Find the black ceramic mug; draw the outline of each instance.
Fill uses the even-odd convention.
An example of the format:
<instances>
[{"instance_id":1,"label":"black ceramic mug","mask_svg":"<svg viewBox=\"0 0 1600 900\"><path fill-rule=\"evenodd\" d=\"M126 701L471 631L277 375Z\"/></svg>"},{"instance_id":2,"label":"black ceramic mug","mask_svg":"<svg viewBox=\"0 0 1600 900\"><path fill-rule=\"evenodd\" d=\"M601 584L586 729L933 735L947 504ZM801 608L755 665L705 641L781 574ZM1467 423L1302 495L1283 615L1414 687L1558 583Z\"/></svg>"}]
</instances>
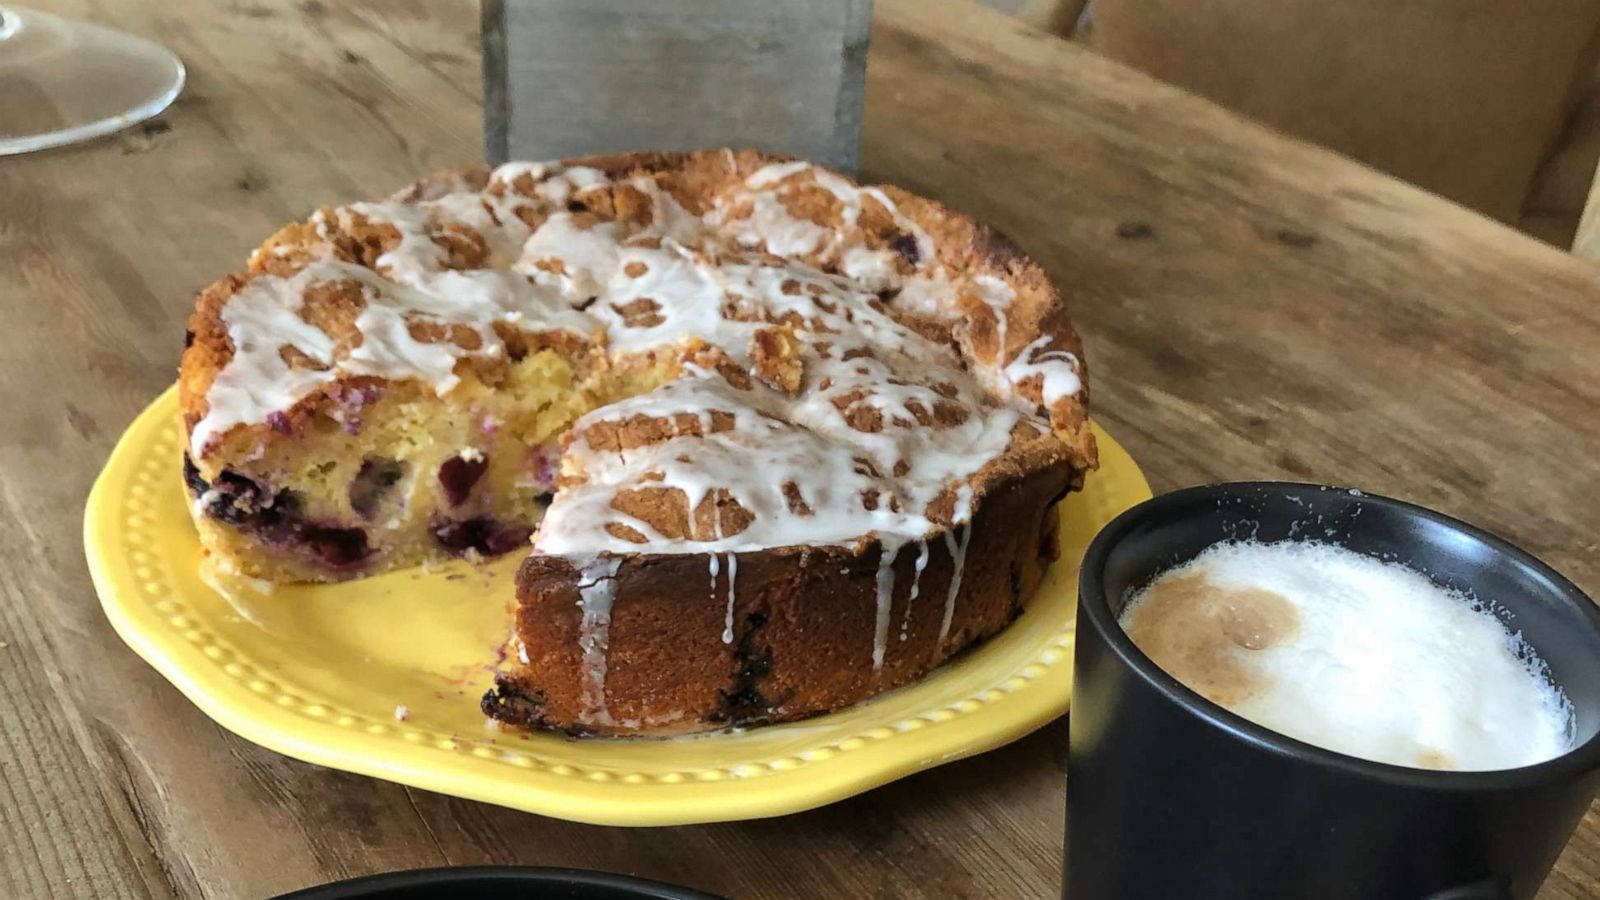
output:
<instances>
[{"instance_id":1,"label":"black ceramic mug","mask_svg":"<svg viewBox=\"0 0 1600 900\"><path fill-rule=\"evenodd\" d=\"M1458 520L1400 501L1331 488L1279 483L1239 483L1192 488L1157 497L1122 514L1094 538L1081 569L1068 768L1066 900L1336 900L1532 898L1600 786L1600 612L1574 585L1527 553ZM1439 584L1493 602L1502 620L1540 655L1573 706L1574 749L1548 762L1509 770L1469 772L1414 769L1357 759L1277 734L1215 705L1170 677L1134 646L1117 621L1126 601L1162 571L1191 559L1213 543L1233 539L1322 541L1416 568Z\"/></svg>"}]
</instances>

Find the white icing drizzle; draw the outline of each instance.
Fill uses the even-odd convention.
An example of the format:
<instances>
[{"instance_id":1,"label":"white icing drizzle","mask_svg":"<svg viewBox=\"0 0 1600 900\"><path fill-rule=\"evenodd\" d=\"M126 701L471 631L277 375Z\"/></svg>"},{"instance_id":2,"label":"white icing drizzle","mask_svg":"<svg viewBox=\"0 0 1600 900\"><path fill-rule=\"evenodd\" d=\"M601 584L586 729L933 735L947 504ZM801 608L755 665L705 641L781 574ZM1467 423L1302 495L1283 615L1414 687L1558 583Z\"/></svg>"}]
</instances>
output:
<instances>
[{"instance_id":1,"label":"white icing drizzle","mask_svg":"<svg viewBox=\"0 0 1600 900\"><path fill-rule=\"evenodd\" d=\"M918 542L919 552L915 562L913 580L907 600L899 635L899 640L903 642L908 639L910 621L914 602L920 591L920 579L929 559L930 553L929 541L923 540Z\"/></svg>"},{"instance_id":2,"label":"white icing drizzle","mask_svg":"<svg viewBox=\"0 0 1600 900\"><path fill-rule=\"evenodd\" d=\"M579 605L582 611L579 644L582 654L583 677L581 699L590 721L599 724L609 724L611 718L606 706L605 685L607 670L607 655L612 608L616 593L616 576L621 564L620 558L601 555L581 565L578 583Z\"/></svg>"},{"instance_id":3,"label":"white icing drizzle","mask_svg":"<svg viewBox=\"0 0 1600 900\"><path fill-rule=\"evenodd\" d=\"M736 554L728 553L728 586L725 619L725 627L722 637L723 644L731 644L735 638L733 629L736 599L736 587L738 560Z\"/></svg>"},{"instance_id":4,"label":"white icing drizzle","mask_svg":"<svg viewBox=\"0 0 1600 900\"><path fill-rule=\"evenodd\" d=\"M939 634L939 642L942 644L948 636L952 624L956 601L960 588L971 528L970 523L965 523L953 527L943 535L947 549L953 561L952 577L948 589L944 613Z\"/></svg>"},{"instance_id":5,"label":"white icing drizzle","mask_svg":"<svg viewBox=\"0 0 1600 900\"><path fill-rule=\"evenodd\" d=\"M1040 378L1041 405L1048 409L1062 398L1078 394L1082 389L1079 360L1073 353L1063 350L1044 350L1052 339L1048 336L1042 336L1026 346L1004 370L1005 380L1013 387L1035 377Z\"/></svg>"},{"instance_id":6,"label":"white icing drizzle","mask_svg":"<svg viewBox=\"0 0 1600 900\"><path fill-rule=\"evenodd\" d=\"M454 370L457 362L468 355L500 356L505 345L494 329L494 323L541 322L544 328L586 334L594 328L591 319L561 305L524 278L499 271L443 272L410 275L411 285L392 282L363 267L343 262L319 259L289 278L262 274L248 283L220 309L234 352L207 392L208 411L191 432L190 447L203 453L213 440L236 425L261 422L342 376L369 375L396 379L413 378L429 383L442 396L460 381ZM341 284L354 286L365 305L354 323L362 335L362 342L336 359L334 339L299 316L306 290ZM478 350L467 350L452 342L418 340L409 329L413 322L467 327L477 334ZM291 347L315 365L289 366L281 350Z\"/></svg>"},{"instance_id":7,"label":"white icing drizzle","mask_svg":"<svg viewBox=\"0 0 1600 900\"><path fill-rule=\"evenodd\" d=\"M535 545L543 553L748 551L777 546L851 543L874 533L880 539L919 540L939 527L926 516L929 505L1003 451L1022 415L1016 408L985 404L986 392L945 346L929 341L876 308L876 298L842 279L796 263L781 266L730 263L711 271L695 263L688 251L665 242L660 250L629 249L650 266L645 289L614 283L607 290L619 307L639 296L674 298L660 303L660 321L632 331L617 324L614 347L657 346L698 336L721 348L740 369L753 365L748 346L769 318L787 317L802 344L803 384L793 398L760 384L736 388L718 372L688 364L680 378L657 390L591 412L576 423L566 457L582 472L582 482L564 486L548 511ZM741 533L681 540L668 538L612 507L618 491L649 487L681 490L694 510L717 489L755 517ZM650 419L670 420L678 430L686 416L700 423L699 431L618 453L590 447L586 435L598 423ZM730 297L763 314L759 321L725 319L722 305ZM707 434L712 410L732 419L732 428ZM807 513L793 513L786 489L803 499ZM941 406L956 417L944 423L929 418ZM606 526L625 525L635 534L621 538ZM852 418L865 418L876 430L853 427Z\"/></svg>"},{"instance_id":8,"label":"white icing drizzle","mask_svg":"<svg viewBox=\"0 0 1600 900\"><path fill-rule=\"evenodd\" d=\"M1015 298L1015 293L1009 284L994 276L986 274L979 274L972 279L973 294L987 306L996 318L997 346L994 363L997 367L1005 365L1010 304Z\"/></svg>"},{"instance_id":9,"label":"white icing drizzle","mask_svg":"<svg viewBox=\"0 0 1600 900\"><path fill-rule=\"evenodd\" d=\"M233 427L261 422L342 376L365 375L425 381L443 396L459 382L454 365L465 356L503 356L505 346L493 329L496 323L514 324L529 330L564 331L586 336L597 332L599 323L571 308L572 301L553 278L531 280L519 270L530 231L515 210L535 203L560 204L576 191L606 183L602 172L582 167L558 169L546 164L515 163L496 169L488 187L505 187L525 173L539 180L532 198L511 191L451 193L428 200L361 203L314 214L309 222L321 238L362 225L392 227L400 239L375 261L375 270L332 258L332 243L322 249L330 258L315 260L289 278L259 274L223 304L220 315L235 351L207 391L207 413L190 433L190 447L202 456L213 440ZM339 353L332 337L300 316L306 290L354 282L365 305L354 323L363 340ZM447 270L447 252L432 236L450 226L465 227L483 236L490 251L487 269ZM412 323L467 327L477 334L475 350L442 341L419 340L410 333ZM287 346L308 358L315 366L289 366L281 353ZM510 259L510 269L494 268Z\"/></svg>"},{"instance_id":10,"label":"white icing drizzle","mask_svg":"<svg viewBox=\"0 0 1600 900\"><path fill-rule=\"evenodd\" d=\"M874 672L882 669L885 658L895 579L893 566L901 544L883 541L876 581L876 605L875 626L872 653L872 665Z\"/></svg>"},{"instance_id":11,"label":"white icing drizzle","mask_svg":"<svg viewBox=\"0 0 1600 900\"><path fill-rule=\"evenodd\" d=\"M333 341L326 333L299 317L305 288L318 280L320 265L316 263L290 278L262 277L245 286L221 309L220 316L235 350L229 362L215 377L207 394L209 413L191 430L191 446L203 449L214 436L237 424L264 421L271 413L287 409L312 390L332 379L313 368L291 368L279 353L282 346L292 346L318 364L327 365L332 359Z\"/></svg>"},{"instance_id":12,"label":"white icing drizzle","mask_svg":"<svg viewBox=\"0 0 1600 900\"><path fill-rule=\"evenodd\" d=\"M679 376L656 390L593 410L573 427L562 460L566 477L536 535L535 553L564 556L579 569L585 702L595 723L605 723L605 652L620 557L637 553L707 553L713 602L725 553L728 582L723 642L734 640L737 553L788 545L880 545L872 666L884 665L898 551L912 540L920 544L900 637L905 638L933 536L942 532L954 566L940 637L948 635L970 535L971 477L1006 449L1019 422L1045 429L1039 405L1020 397L1014 386L1038 377L1045 406L1082 389L1077 359L1039 339L1006 365L1004 349L1013 294L1006 282L983 274L957 282L938 259L932 240L883 193L799 162L766 166L715 199L704 217L690 213L650 175L626 182L650 201L649 221L600 222L573 204L582 192L608 183L599 170L518 162L497 168L483 192L458 184L433 185L411 199L355 204L312 217L326 254L289 277L257 275L223 305L221 316L235 350L207 393L208 411L189 438L199 455L231 427L262 422L346 374L416 379L444 395L455 387L463 358L505 354L495 326L561 331L592 339L615 363L646 354L678 363ZM1002 351L992 363L973 364L892 316L880 295L892 295L894 311L965 327L959 297L974 297L994 312ZM359 346L346 346L301 317L304 294L327 284L360 291ZM620 494L648 490L680 491L691 517L688 537L671 537L613 505ZM370 269L334 258L334 232L392 227L389 246ZM665 438L619 451L590 444L593 428L635 420L666 421ZM855 227L870 204L886 212L915 249L867 246ZM824 227L791 214L787 200L808 187L836 198L840 223ZM449 234L480 234L488 251L487 269L451 270ZM798 374L798 390L778 390L767 369L775 331L795 357L779 361ZM420 340L412 334L419 324L473 332L476 341ZM708 501L718 510L713 534L694 533L695 511ZM952 525L929 515L954 493ZM725 532L722 511L742 509L739 529ZM283 348L293 348L312 365L289 366Z\"/></svg>"},{"instance_id":13,"label":"white icing drizzle","mask_svg":"<svg viewBox=\"0 0 1600 900\"><path fill-rule=\"evenodd\" d=\"M803 160L796 160L787 162L769 164L746 178L746 186L752 189L758 189L768 188L785 180L792 176L804 173L813 168L811 164Z\"/></svg>"},{"instance_id":14,"label":"white icing drizzle","mask_svg":"<svg viewBox=\"0 0 1600 900\"><path fill-rule=\"evenodd\" d=\"M955 506L952 516L952 527L944 533L945 544L952 561L952 574L947 593L945 607L938 640L941 646L947 637L952 624L956 601L960 590L966 555L971 534L971 488L964 484L957 494Z\"/></svg>"},{"instance_id":15,"label":"white icing drizzle","mask_svg":"<svg viewBox=\"0 0 1600 900\"><path fill-rule=\"evenodd\" d=\"M929 319L940 321L955 321L960 315L951 302L951 285L942 271L918 271L904 278L900 283L899 290L895 297L895 308Z\"/></svg>"},{"instance_id":16,"label":"white icing drizzle","mask_svg":"<svg viewBox=\"0 0 1600 900\"><path fill-rule=\"evenodd\" d=\"M709 223L730 232L736 244L748 248L759 247L779 256L815 255L824 261L837 263L841 272L873 291L894 287L898 277L893 261L898 254L891 248L871 248L859 243L847 243L848 229L858 224L867 198L872 200L889 214L899 230L912 236L920 260L932 260L935 248L932 239L918 225L900 213L896 204L879 188L857 186L842 177L802 161L767 165L747 178L739 200L749 203L749 216L733 219L730 214L741 209L739 203L723 203L707 217ZM826 227L791 214L784 199L798 187L813 186L826 190L839 202L842 228Z\"/></svg>"}]
</instances>

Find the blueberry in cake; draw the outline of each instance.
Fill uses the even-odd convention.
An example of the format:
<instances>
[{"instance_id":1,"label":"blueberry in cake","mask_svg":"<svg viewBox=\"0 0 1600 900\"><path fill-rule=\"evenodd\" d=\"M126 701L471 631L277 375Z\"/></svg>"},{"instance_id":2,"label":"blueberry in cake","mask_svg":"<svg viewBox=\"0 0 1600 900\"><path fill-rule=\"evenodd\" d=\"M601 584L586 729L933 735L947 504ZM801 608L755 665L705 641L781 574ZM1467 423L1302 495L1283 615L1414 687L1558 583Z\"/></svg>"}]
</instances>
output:
<instances>
[{"instance_id":1,"label":"blueberry in cake","mask_svg":"<svg viewBox=\"0 0 1600 900\"><path fill-rule=\"evenodd\" d=\"M1056 552L1055 505L1094 465L1080 342L1049 279L1001 235L937 204L890 187L865 187L817 166L747 151L633 154L470 170L427 179L386 201L323 209L266 240L246 268L200 293L180 371L185 477L208 566L274 582L343 580L441 557L530 552L519 573L507 663L482 704L489 716L514 725L593 734L668 734L818 715L911 681L1003 627L1022 610Z\"/></svg>"}]
</instances>

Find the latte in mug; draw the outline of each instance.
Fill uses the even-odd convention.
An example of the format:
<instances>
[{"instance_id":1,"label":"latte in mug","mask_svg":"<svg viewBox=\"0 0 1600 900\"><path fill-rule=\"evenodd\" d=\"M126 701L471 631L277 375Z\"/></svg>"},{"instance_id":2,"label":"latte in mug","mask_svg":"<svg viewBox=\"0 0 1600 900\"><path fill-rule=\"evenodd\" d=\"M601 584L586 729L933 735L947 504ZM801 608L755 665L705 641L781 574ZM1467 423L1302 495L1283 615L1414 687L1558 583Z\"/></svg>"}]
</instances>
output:
<instances>
[{"instance_id":1,"label":"latte in mug","mask_svg":"<svg viewBox=\"0 0 1600 900\"><path fill-rule=\"evenodd\" d=\"M1231 542L1214 545L1189 562L1165 571L1129 600L1119 620L1132 641L1164 671L1218 705L1271 730L1327 749L1370 760L1419 768L1492 771L1529 765L1564 754L1572 745L1572 708L1530 648L1476 599L1439 587L1418 571L1310 540L1277 543Z\"/></svg>"}]
</instances>

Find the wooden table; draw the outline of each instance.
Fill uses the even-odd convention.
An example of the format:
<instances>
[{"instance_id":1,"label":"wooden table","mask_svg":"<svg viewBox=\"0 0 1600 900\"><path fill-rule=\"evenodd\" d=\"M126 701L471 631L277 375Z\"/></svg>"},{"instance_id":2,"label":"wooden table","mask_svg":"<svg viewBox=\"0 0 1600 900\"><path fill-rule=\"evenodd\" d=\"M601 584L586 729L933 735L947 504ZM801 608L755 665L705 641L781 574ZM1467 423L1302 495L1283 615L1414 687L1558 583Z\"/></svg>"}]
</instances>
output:
<instances>
[{"instance_id":1,"label":"wooden table","mask_svg":"<svg viewBox=\"0 0 1600 900\"><path fill-rule=\"evenodd\" d=\"M578 826L313 767L254 747L211 723L117 641L93 597L79 540L81 508L92 479L125 422L172 380L192 291L241 261L261 237L319 204L379 196L425 171L473 161L480 149L475 3L178 0L150 5L55 0L57 10L160 36L190 64L191 86L168 114L108 141L0 162L0 372L9 394L0 411L0 895L8 897L256 897L344 876L409 867L485 863L573 865L644 874L738 897L1053 897L1059 886L1065 729L1060 721L1003 750L920 775L825 809L769 821L654 830ZM1530 548L1593 592L1600 588L1600 414L1600 269L1347 161L1265 131L1206 103L958 0L880 0L870 64L864 174L940 198L1007 229L1060 279L1088 342L1096 414L1134 452L1158 490L1219 479L1284 478L1345 483L1422 502L1478 522ZM1600 819L1591 813L1541 896L1572 899L1600 893Z\"/></svg>"}]
</instances>

